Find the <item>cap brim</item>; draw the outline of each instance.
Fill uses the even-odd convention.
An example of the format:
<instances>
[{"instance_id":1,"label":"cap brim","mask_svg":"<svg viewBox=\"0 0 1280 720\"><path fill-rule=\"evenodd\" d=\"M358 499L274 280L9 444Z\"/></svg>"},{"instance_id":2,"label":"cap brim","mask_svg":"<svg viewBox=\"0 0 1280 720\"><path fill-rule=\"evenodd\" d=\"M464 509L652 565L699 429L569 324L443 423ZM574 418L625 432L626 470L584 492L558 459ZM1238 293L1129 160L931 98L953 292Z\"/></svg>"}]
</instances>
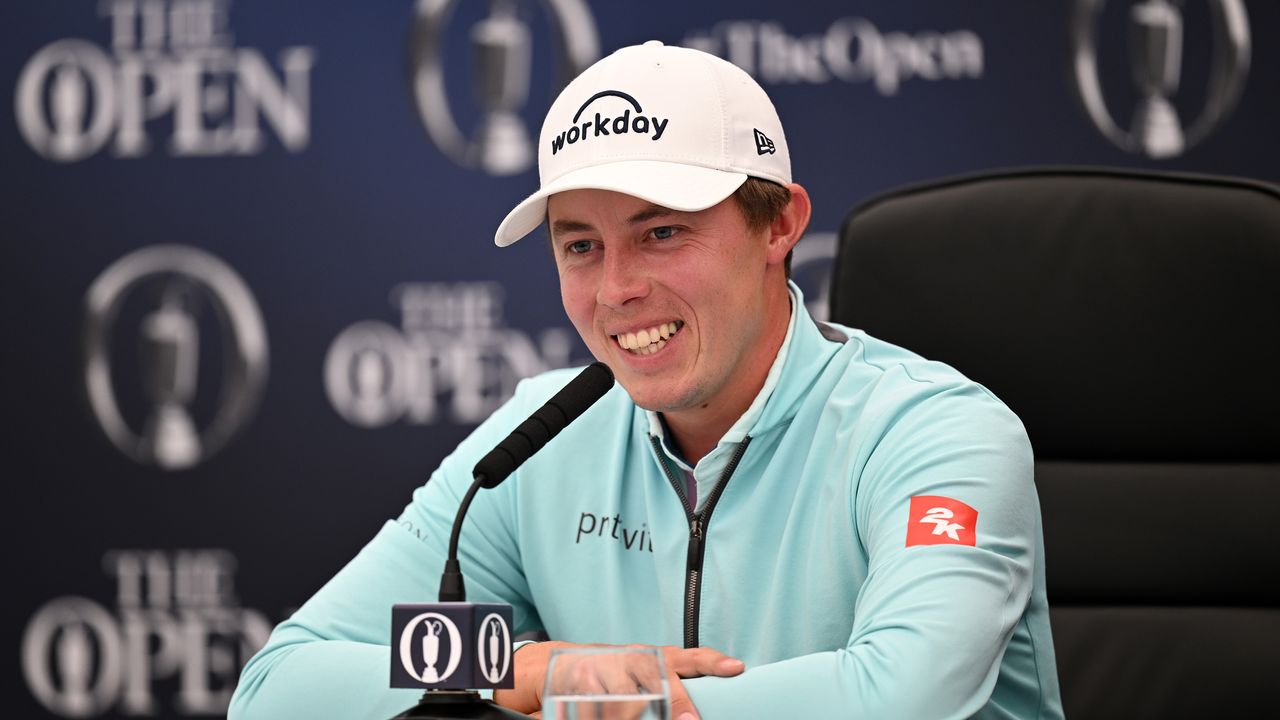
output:
<instances>
[{"instance_id":1,"label":"cap brim","mask_svg":"<svg viewBox=\"0 0 1280 720\"><path fill-rule=\"evenodd\" d=\"M548 197L556 193L579 189L602 189L627 194L670 209L688 212L699 211L713 206L727 198L745 182L748 176L744 173L724 171L706 167L651 160L631 160L585 167L568 173L546 185L516 206L501 223L495 235L495 244L503 248L517 241L537 228L545 218Z\"/></svg>"}]
</instances>

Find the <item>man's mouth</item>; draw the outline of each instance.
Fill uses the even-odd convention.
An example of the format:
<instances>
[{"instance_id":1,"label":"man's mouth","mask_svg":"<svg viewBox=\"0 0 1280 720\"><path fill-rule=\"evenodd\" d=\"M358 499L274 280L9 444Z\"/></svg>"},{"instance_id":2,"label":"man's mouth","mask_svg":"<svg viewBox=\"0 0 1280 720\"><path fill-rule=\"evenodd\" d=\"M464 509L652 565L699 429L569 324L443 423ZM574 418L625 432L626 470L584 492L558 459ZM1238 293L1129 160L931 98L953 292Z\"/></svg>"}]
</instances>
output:
<instances>
[{"instance_id":1,"label":"man's mouth","mask_svg":"<svg viewBox=\"0 0 1280 720\"><path fill-rule=\"evenodd\" d=\"M652 354L665 347L668 339L678 333L685 323L680 320L675 320L645 329L613 336L619 347L633 354L640 355L647 355Z\"/></svg>"}]
</instances>

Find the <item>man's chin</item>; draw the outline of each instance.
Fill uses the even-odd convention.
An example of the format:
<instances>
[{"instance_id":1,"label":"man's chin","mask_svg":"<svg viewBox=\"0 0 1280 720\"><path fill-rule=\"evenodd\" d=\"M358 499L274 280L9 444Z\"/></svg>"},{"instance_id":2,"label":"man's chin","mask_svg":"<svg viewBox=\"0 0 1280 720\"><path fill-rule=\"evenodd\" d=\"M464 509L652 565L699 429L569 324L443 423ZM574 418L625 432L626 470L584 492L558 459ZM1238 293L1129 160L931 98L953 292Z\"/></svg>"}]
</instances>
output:
<instances>
[{"instance_id":1,"label":"man's chin","mask_svg":"<svg viewBox=\"0 0 1280 720\"><path fill-rule=\"evenodd\" d=\"M661 387L654 386L660 384L653 380L643 380L639 381L618 377L618 381L637 406L644 410L661 413L668 413L686 409L693 403L686 396L692 393L680 393L668 383Z\"/></svg>"}]
</instances>

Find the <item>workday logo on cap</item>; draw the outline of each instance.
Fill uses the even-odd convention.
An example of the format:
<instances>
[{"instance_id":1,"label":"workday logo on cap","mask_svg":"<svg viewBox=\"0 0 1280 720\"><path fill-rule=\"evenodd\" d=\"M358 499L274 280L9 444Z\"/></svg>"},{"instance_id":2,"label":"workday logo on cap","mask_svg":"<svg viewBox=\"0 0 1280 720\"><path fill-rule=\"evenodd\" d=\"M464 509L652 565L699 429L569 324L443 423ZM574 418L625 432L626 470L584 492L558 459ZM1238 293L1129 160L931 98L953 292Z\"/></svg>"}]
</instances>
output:
<instances>
[{"instance_id":1,"label":"workday logo on cap","mask_svg":"<svg viewBox=\"0 0 1280 720\"><path fill-rule=\"evenodd\" d=\"M669 119L655 116L646 116L639 102L629 94L618 90L606 90L597 93L583 103L573 117L573 125L551 138L551 148L553 156L567 145L593 138L631 133L639 135L650 135L653 141L659 140L665 132ZM629 105L623 109L622 113L615 116L609 116L597 111L585 121L581 120L588 107L600 100L609 97L621 98Z\"/></svg>"}]
</instances>

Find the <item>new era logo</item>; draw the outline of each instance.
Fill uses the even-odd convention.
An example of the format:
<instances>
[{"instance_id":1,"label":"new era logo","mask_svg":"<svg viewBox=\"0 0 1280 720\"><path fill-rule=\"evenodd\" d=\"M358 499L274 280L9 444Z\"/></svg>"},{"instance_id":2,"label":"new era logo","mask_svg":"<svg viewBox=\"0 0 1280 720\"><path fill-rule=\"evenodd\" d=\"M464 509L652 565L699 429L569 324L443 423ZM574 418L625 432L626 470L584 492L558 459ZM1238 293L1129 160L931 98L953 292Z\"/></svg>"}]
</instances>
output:
<instances>
[{"instance_id":1,"label":"new era logo","mask_svg":"<svg viewBox=\"0 0 1280 720\"><path fill-rule=\"evenodd\" d=\"M756 148L759 155L769 154L773 154L777 151L774 142L765 135L759 129L753 129L756 144Z\"/></svg>"},{"instance_id":2,"label":"new era logo","mask_svg":"<svg viewBox=\"0 0 1280 720\"><path fill-rule=\"evenodd\" d=\"M909 517L906 546L946 544L976 545L976 525L978 514L977 510L960 501L943 496L915 496L910 499Z\"/></svg>"}]
</instances>

